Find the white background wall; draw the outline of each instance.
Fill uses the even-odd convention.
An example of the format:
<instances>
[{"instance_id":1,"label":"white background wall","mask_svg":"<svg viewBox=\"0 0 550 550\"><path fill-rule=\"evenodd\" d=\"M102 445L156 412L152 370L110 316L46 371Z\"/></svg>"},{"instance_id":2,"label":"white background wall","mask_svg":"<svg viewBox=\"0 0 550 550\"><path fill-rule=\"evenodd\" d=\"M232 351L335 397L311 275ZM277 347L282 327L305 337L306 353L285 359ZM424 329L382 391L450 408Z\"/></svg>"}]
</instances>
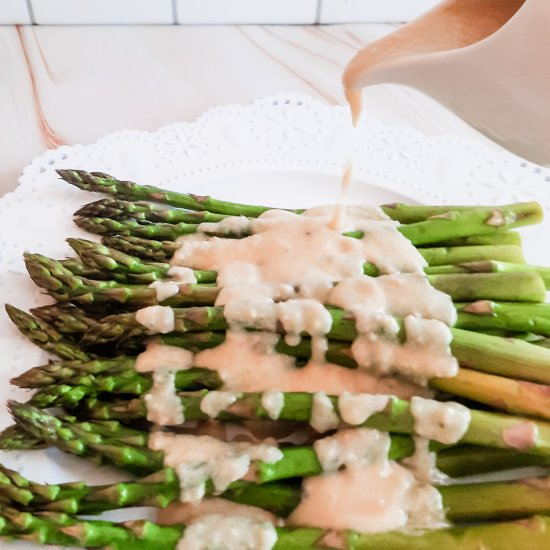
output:
<instances>
[{"instance_id":1,"label":"white background wall","mask_svg":"<svg viewBox=\"0 0 550 550\"><path fill-rule=\"evenodd\" d=\"M439 2L437 0L0 0L0 24L218 24L295 24L369 22L393 22L408 21Z\"/></svg>"}]
</instances>

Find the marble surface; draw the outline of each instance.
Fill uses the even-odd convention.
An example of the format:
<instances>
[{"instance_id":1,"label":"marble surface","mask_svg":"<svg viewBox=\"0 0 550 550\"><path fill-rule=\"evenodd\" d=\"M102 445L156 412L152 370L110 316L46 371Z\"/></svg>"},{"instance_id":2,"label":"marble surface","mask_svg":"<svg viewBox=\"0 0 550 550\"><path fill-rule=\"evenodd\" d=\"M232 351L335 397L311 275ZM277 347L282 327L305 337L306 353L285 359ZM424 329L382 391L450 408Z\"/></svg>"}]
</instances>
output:
<instances>
[{"instance_id":1,"label":"marble surface","mask_svg":"<svg viewBox=\"0 0 550 550\"><path fill-rule=\"evenodd\" d=\"M357 49L393 30L393 25L384 24L323 26L107 27L0 27L0 195L14 188L22 169L35 156L47 149L66 144L89 143L109 132L126 128L150 130L174 121L192 121L205 110L217 105L232 103L247 103L262 96L279 92L305 93L331 104L344 103L340 80L342 69ZM365 90L365 105L382 120L412 126L429 135L452 134L475 136L486 143L486 139L444 108L416 91L393 85L382 85Z\"/></svg>"}]
</instances>

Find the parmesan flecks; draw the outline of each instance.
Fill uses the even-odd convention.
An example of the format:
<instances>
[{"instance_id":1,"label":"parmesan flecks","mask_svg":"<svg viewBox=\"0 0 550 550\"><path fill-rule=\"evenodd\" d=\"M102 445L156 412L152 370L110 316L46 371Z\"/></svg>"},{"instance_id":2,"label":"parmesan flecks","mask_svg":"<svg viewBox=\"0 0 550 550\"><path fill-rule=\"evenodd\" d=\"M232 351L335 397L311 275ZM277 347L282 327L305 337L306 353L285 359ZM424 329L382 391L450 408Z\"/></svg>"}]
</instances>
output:
<instances>
[{"instance_id":1,"label":"parmesan flecks","mask_svg":"<svg viewBox=\"0 0 550 550\"><path fill-rule=\"evenodd\" d=\"M340 422L340 420L334 409L332 402L325 392L321 391L314 393L313 398L310 424L318 433L323 433L337 428Z\"/></svg>"},{"instance_id":2,"label":"parmesan flecks","mask_svg":"<svg viewBox=\"0 0 550 550\"><path fill-rule=\"evenodd\" d=\"M184 423L184 408L180 398L176 393L175 380L175 373L167 369L156 369L153 373L153 386L149 392L145 396L145 401L147 409L147 420L163 426L174 426Z\"/></svg>"},{"instance_id":3,"label":"parmesan flecks","mask_svg":"<svg viewBox=\"0 0 550 550\"><path fill-rule=\"evenodd\" d=\"M156 305L143 308L136 312L136 321L147 328L151 334L165 334L173 331L175 327L175 317L172 308L165 306Z\"/></svg>"},{"instance_id":4,"label":"parmesan flecks","mask_svg":"<svg viewBox=\"0 0 550 550\"><path fill-rule=\"evenodd\" d=\"M164 455L164 465L176 469L180 481L182 502L197 502L204 498L207 480L211 480L216 494L222 493L233 482L243 478L247 475L252 461L260 461L273 464L282 458L282 453L276 446L264 444L253 444L246 442L225 442L209 436L181 435L159 432L151 434L149 441L149 447L153 450L162 451Z\"/></svg>"},{"instance_id":5,"label":"parmesan flecks","mask_svg":"<svg viewBox=\"0 0 550 550\"><path fill-rule=\"evenodd\" d=\"M200 405L200 410L205 414L211 418L216 418L221 412L226 410L231 405L237 401L239 394L225 391L209 391L202 399Z\"/></svg>"},{"instance_id":6,"label":"parmesan flecks","mask_svg":"<svg viewBox=\"0 0 550 550\"><path fill-rule=\"evenodd\" d=\"M176 550L271 550L277 542L277 532L272 523L264 521L257 521L248 517L216 515L208 515L198 519L185 529L183 537L178 543Z\"/></svg>"},{"instance_id":7,"label":"parmesan flecks","mask_svg":"<svg viewBox=\"0 0 550 550\"><path fill-rule=\"evenodd\" d=\"M445 444L454 444L461 440L467 431L471 420L471 415L468 408L458 403L452 402L441 402L422 398L417 396L413 396L410 403L410 407L411 413L414 419L414 430L416 434L424 438L430 439Z\"/></svg>"},{"instance_id":8,"label":"parmesan flecks","mask_svg":"<svg viewBox=\"0 0 550 550\"><path fill-rule=\"evenodd\" d=\"M341 466L352 467L364 466L374 464L380 464L387 460L391 441L389 435L380 431L363 428L357 428L340 431L332 436L321 438L314 443L314 448L324 472L334 472L339 470Z\"/></svg>"},{"instance_id":9,"label":"parmesan flecks","mask_svg":"<svg viewBox=\"0 0 550 550\"><path fill-rule=\"evenodd\" d=\"M348 424L353 425L360 425L365 423L369 417L376 413L384 410L388 405L390 397L386 395L360 394L353 394L345 392L340 395L338 402L338 407L342 420Z\"/></svg>"}]
</instances>

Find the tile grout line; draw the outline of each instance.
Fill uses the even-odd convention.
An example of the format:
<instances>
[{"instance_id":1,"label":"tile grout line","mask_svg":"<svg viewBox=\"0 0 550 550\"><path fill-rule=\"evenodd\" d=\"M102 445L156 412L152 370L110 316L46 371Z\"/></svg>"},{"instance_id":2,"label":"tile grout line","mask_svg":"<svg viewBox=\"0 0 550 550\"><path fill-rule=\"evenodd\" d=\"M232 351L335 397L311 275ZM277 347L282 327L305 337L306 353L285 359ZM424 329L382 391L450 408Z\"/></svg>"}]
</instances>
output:
<instances>
[{"instance_id":1,"label":"tile grout line","mask_svg":"<svg viewBox=\"0 0 550 550\"><path fill-rule=\"evenodd\" d=\"M178 25L178 4L177 0L171 0L172 6L172 11L173 25Z\"/></svg>"},{"instance_id":2,"label":"tile grout line","mask_svg":"<svg viewBox=\"0 0 550 550\"><path fill-rule=\"evenodd\" d=\"M322 5L323 0L317 0L316 12L315 17L315 23L316 25L320 24L321 17Z\"/></svg>"},{"instance_id":3,"label":"tile grout line","mask_svg":"<svg viewBox=\"0 0 550 550\"><path fill-rule=\"evenodd\" d=\"M34 11L32 4L32 0L26 0L27 9L28 9L29 16L31 23L31 25L36 25L36 21Z\"/></svg>"}]
</instances>

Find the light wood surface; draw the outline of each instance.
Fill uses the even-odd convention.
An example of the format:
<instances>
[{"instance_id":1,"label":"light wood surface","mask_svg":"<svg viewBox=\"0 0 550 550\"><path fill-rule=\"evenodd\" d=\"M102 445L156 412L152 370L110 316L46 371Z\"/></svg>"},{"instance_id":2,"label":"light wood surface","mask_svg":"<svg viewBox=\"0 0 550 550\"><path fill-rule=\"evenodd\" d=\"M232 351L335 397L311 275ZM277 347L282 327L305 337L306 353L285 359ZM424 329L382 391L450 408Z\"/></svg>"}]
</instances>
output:
<instances>
[{"instance_id":1,"label":"light wood surface","mask_svg":"<svg viewBox=\"0 0 550 550\"><path fill-rule=\"evenodd\" d=\"M340 79L343 67L359 48L393 30L393 25L364 24L323 26L104 27L0 27L0 195L14 188L22 170L38 153L64 144L89 143L109 132L125 128L151 130L170 122L192 120L213 106L231 103L247 103L262 96L279 92L305 93L331 104L344 103ZM382 85L365 91L365 105L384 121L412 126L428 134L456 133L484 138L448 111L416 91L391 85Z\"/></svg>"}]
</instances>

